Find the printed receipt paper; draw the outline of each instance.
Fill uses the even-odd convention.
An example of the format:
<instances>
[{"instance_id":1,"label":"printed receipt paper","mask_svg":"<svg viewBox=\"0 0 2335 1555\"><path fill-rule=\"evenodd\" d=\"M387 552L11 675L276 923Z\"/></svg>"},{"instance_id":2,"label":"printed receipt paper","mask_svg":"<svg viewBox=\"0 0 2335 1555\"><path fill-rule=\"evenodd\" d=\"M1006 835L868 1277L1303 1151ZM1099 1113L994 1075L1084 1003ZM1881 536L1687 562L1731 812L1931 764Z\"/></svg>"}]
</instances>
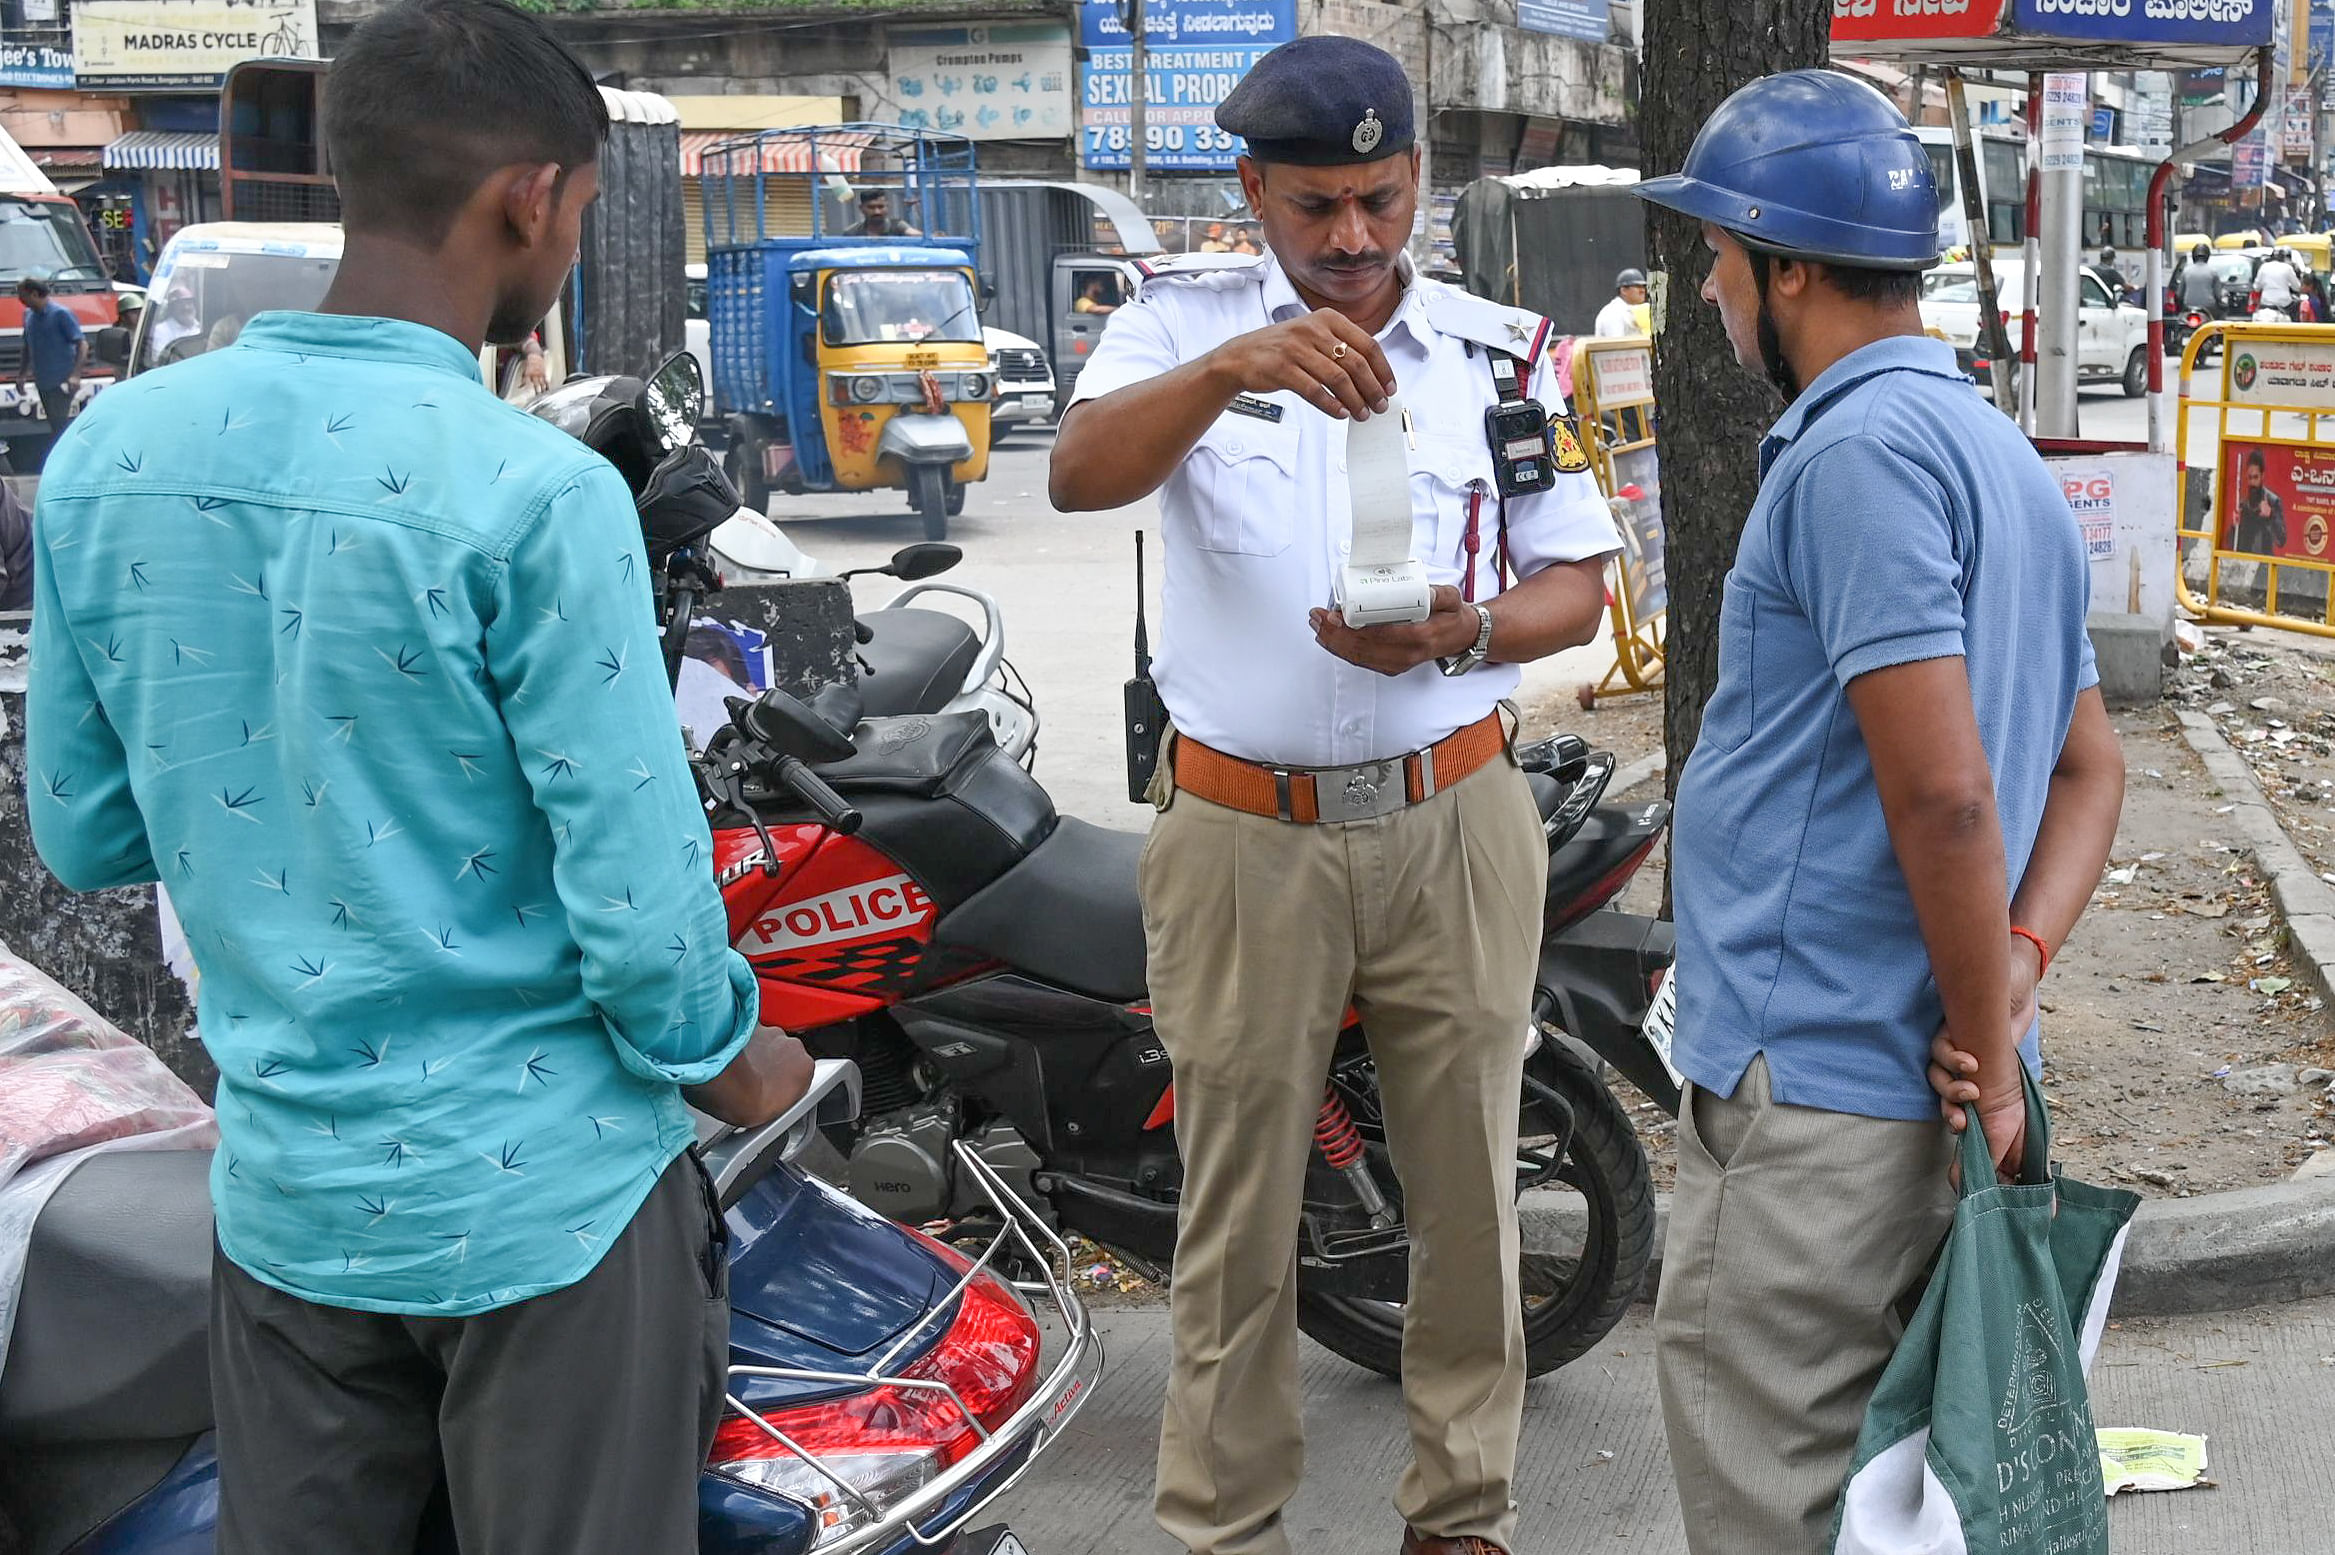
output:
<instances>
[{"instance_id":1,"label":"printed receipt paper","mask_svg":"<svg viewBox=\"0 0 2335 1555\"><path fill-rule=\"evenodd\" d=\"M1398 396L1390 396L1387 410L1347 426L1346 455L1353 528L1350 556L1336 578L1333 601L1349 628L1422 621L1430 615L1430 588L1423 564L1412 557L1413 523L1409 481L1409 419Z\"/></svg>"}]
</instances>

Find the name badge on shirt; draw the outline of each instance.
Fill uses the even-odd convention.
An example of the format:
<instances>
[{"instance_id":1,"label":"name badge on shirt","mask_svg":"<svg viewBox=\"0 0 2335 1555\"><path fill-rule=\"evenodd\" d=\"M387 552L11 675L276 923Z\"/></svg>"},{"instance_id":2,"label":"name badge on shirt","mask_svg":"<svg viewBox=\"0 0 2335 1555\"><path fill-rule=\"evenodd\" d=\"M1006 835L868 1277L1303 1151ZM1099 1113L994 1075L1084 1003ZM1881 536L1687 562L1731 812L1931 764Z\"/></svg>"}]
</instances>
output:
<instances>
[{"instance_id":1,"label":"name badge on shirt","mask_svg":"<svg viewBox=\"0 0 2335 1555\"><path fill-rule=\"evenodd\" d=\"M1244 393L1236 396L1227 408L1232 413L1277 423L1284 419L1285 407L1255 396Z\"/></svg>"}]
</instances>

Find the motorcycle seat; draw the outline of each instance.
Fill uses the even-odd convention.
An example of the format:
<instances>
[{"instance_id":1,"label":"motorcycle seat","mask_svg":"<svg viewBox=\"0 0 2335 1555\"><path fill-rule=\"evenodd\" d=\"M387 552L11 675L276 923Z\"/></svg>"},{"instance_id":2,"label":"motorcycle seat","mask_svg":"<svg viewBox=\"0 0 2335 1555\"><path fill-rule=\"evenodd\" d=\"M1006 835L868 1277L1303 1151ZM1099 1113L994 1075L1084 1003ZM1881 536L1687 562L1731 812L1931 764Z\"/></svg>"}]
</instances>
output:
<instances>
[{"instance_id":1,"label":"motorcycle seat","mask_svg":"<svg viewBox=\"0 0 2335 1555\"><path fill-rule=\"evenodd\" d=\"M935 941L969 949L1037 979L1097 999L1126 1004L1143 998L1147 987L1144 931L1137 885L1137 867L1145 835L1109 830L1063 816L1046 839L1015 867L942 919Z\"/></svg>"},{"instance_id":2,"label":"motorcycle seat","mask_svg":"<svg viewBox=\"0 0 2335 1555\"><path fill-rule=\"evenodd\" d=\"M13 1336L0 1369L0 1440L26 1445L192 1436L212 1425L207 1346L213 1243L209 1151L100 1152L77 1167L46 1203L32 1231Z\"/></svg>"},{"instance_id":3,"label":"motorcycle seat","mask_svg":"<svg viewBox=\"0 0 2335 1555\"><path fill-rule=\"evenodd\" d=\"M942 611L910 607L870 611L857 618L871 635L858 649L864 668L859 688L867 717L938 711L959 693L981 647L981 637L968 622Z\"/></svg>"}]
</instances>

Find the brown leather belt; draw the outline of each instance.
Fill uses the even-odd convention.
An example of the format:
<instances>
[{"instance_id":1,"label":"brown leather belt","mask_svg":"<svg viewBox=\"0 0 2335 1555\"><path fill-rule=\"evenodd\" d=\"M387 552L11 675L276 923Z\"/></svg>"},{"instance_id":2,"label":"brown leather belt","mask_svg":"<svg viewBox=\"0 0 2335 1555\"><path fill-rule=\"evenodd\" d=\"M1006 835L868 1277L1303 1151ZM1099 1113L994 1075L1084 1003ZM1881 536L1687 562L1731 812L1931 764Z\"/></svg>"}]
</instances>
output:
<instances>
[{"instance_id":1,"label":"brown leather belt","mask_svg":"<svg viewBox=\"0 0 2335 1555\"><path fill-rule=\"evenodd\" d=\"M1233 757L1179 734L1173 745L1175 786L1204 800L1250 814L1305 824L1349 822L1386 815L1424 800L1480 770L1503 751L1507 739L1500 712L1462 728L1430 748L1387 760L1344 767L1316 769L1276 767Z\"/></svg>"}]
</instances>

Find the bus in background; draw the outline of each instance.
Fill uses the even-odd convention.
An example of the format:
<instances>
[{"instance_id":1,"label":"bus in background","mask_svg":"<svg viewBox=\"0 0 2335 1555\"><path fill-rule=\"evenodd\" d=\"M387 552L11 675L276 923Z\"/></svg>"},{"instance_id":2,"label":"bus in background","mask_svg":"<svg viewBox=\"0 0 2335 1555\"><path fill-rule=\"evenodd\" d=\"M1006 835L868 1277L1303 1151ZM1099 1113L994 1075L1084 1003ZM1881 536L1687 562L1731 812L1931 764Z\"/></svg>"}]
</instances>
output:
<instances>
[{"instance_id":1,"label":"bus in background","mask_svg":"<svg viewBox=\"0 0 2335 1555\"><path fill-rule=\"evenodd\" d=\"M2158 159L2137 150L2086 145L2083 173L2082 251L2088 262L2105 246L2137 258L2145 251L2147 192ZM1977 132L1979 176L1993 251L2009 257L2026 238L2024 136L1997 128ZM1949 251L1967 248L1970 236L1958 179L1952 131L1944 127L1920 127L1915 131L1929 152L1941 194L1941 242Z\"/></svg>"},{"instance_id":2,"label":"bus in background","mask_svg":"<svg viewBox=\"0 0 2335 1555\"><path fill-rule=\"evenodd\" d=\"M78 205L54 185L5 132L0 130L0 438L9 442L48 435L37 393L28 390L20 399L15 388L23 357L23 309L15 294L18 281L30 276L48 283L53 302L71 311L89 336L118 322L115 290ZM112 371L92 354L76 404L82 404L113 378Z\"/></svg>"}]
</instances>

